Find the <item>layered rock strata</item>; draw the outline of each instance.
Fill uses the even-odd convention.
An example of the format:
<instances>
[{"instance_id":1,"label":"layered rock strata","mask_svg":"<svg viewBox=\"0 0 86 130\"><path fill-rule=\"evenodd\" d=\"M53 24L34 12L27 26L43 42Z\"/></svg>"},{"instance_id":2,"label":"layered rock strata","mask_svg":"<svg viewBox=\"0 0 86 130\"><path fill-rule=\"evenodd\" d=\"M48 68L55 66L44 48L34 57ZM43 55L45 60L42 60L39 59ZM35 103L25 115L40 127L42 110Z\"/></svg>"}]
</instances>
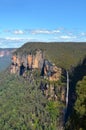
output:
<instances>
[{"instance_id":1,"label":"layered rock strata","mask_svg":"<svg viewBox=\"0 0 86 130\"><path fill-rule=\"evenodd\" d=\"M43 76L49 80L52 81L56 81L60 79L62 71L61 68L58 67L47 60L45 60L43 52L40 50L38 50L34 53L36 54L29 54L26 56L13 55L12 60L12 62L10 72L14 74L23 75L25 71L35 69L39 69L42 76Z\"/></svg>"}]
</instances>

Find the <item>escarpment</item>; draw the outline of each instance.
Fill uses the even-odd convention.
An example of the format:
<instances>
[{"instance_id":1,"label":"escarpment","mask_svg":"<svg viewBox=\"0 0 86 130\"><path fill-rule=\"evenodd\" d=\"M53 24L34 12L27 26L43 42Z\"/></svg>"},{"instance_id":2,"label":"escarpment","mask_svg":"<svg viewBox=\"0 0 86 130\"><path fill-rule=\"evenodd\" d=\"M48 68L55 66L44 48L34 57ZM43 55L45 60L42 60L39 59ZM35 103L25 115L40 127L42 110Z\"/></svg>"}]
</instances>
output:
<instances>
[{"instance_id":1,"label":"escarpment","mask_svg":"<svg viewBox=\"0 0 86 130\"><path fill-rule=\"evenodd\" d=\"M58 81L60 79L62 71L62 69L58 67L57 66L46 59L45 60L44 53L40 50L36 50L35 54L31 54L31 53L25 56L23 55L24 56L17 55L13 55L12 58L12 63L10 68L10 72L14 74L22 75L26 72L25 71L38 69L39 71L40 69L40 75L47 79L51 81Z\"/></svg>"},{"instance_id":2,"label":"escarpment","mask_svg":"<svg viewBox=\"0 0 86 130\"><path fill-rule=\"evenodd\" d=\"M30 53L27 55L22 55L24 56L18 55L13 55L12 58L12 63L10 69L11 74L15 74L20 75L27 79L31 81L34 80L33 72L36 70L37 71L39 71L40 75L41 77L42 75L42 80L40 80L40 88L43 92L43 93L49 100L53 99L55 100L59 100L63 102L65 102L65 96L66 90L64 85L58 85L58 84L61 79L62 73L63 73L62 68L58 67L53 63L49 61L49 60L45 58L44 53L44 52L38 49L38 51L37 49L34 53ZM27 73L30 72L29 74Z\"/></svg>"},{"instance_id":3,"label":"escarpment","mask_svg":"<svg viewBox=\"0 0 86 130\"><path fill-rule=\"evenodd\" d=\"M19 75L25 78L25 79L28 83L28 88L30 84L34 85L35 82L40 92L47 100L49 102L57 102L59 105L58 109L61 109L61 114L59 119L59 121L61 117L61 119L60 124L64 125L64 114L65 116L64 108L62 107L66 106L66 85L64 81L62 81L65 70L60 67L57 66L48 59L47 59L42 50L39 49L33 52L35 53L32 53L32 52L26 55L13 55L12 58L12 63L10 69L10 73L13 74ZM33 87L33 89L35 89L34 86Z\"/></svg>"}]
</instances>

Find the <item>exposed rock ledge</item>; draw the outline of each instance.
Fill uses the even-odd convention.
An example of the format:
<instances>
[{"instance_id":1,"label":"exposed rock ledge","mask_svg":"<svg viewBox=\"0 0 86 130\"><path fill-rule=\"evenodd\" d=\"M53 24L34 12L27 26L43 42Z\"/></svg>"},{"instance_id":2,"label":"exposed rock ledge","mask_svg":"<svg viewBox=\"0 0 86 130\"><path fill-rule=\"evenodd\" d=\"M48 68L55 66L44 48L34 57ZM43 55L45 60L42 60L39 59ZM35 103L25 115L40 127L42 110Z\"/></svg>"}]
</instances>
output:
<instances>
[{"instance_id":1,"label":"exposed rock ledge","mask_svg":"<svg viewBox=\"0 0 86 130\"><path fill-rule=\"evenodd\" d=\"M44 77L49 79L47 80L54 81L58 81L60 79L62 71L62 69L53 64L47 60L46 60L42 51L41 50L37 50L36 49L35 54L29 54L25 56L24 54L23 56L17 55L13 55L12 58L12 62L10 70L11 73L20 75L24 75L24 72L28 70L30 70L39 69L42 76L44 76Z\"/></svg>"}]
</instances>

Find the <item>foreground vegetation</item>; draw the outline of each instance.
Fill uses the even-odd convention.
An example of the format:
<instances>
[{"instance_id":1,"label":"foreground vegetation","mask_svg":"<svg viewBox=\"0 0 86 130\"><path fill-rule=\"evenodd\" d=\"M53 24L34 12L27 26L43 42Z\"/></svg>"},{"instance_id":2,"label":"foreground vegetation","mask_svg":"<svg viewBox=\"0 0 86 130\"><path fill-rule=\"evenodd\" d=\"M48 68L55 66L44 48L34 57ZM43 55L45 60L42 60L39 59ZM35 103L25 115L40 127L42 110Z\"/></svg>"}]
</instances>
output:
<instances>
[{"instance_id":1,"label":"foreground vegetation","mask_svg":"<svg viewBox=\"0 0 86 130\"><path fill-rule=\"evenodd\" d=\"M3 72L0 76L0 130L56 130L60 125L59 118L61 114L61 112L62 104L59 102L52 100L54 101L48 101L39 88L40 79L38 79L32 82L31 83L23 78L16 75L9 75L8 71L3 74Z\"/></svg>"}]
</instances>

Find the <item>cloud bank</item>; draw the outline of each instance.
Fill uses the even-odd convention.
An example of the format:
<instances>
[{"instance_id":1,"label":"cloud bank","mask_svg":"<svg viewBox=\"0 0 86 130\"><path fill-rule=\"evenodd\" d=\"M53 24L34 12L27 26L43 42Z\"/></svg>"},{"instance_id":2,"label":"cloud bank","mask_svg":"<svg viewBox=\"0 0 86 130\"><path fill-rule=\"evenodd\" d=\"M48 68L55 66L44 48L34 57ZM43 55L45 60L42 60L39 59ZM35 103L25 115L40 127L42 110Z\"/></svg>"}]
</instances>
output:
<instances>
[{"instance_id":1,"label":"cloud bank","mask_svg":"<svg viewBox=\"0 0 86 130\"><path fill-rule=\"evenodd\" d=\"M72 42L70 41L77 42L86 42L86 32L81 30L82 31L72 30L74 29L70 30L63 28L58 28L56 29L51 29L53 30L45 29L10 29L0 30L0 48L9 47L13 48L14 47L19 47L25 43L26 42L34 41L38 41L53 42L53 41L60 42Z\"/></svg>"}]
</instances>

